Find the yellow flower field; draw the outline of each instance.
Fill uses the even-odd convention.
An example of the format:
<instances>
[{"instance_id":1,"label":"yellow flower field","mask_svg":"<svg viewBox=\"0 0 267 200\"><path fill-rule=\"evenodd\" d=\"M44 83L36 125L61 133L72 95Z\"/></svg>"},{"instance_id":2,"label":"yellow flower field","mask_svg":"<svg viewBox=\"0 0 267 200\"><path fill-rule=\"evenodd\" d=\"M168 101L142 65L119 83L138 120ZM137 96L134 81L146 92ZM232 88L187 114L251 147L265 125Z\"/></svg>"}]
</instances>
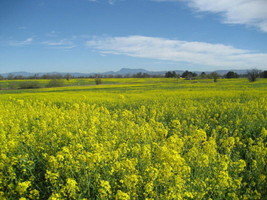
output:
<instances>
[{"instance_id":1,"label":"yellow flower field","mask_svg":"<svg viewBox=\"0 0 267 200\"><path fill-rule=\"evenodd\" d=\"M244 79L224 80L214 83L210 80L190 81L171 79L134 79L127 83L127 79L118 79L117 84L22 90L6 90L0 92L0 199L26 200L24 199L47 199L52 200L71 199L90 200L94 199L139 200L168 200L199 199L212 200L267 199L267 79L251 83Z\"/></svg>"}]
</instances>

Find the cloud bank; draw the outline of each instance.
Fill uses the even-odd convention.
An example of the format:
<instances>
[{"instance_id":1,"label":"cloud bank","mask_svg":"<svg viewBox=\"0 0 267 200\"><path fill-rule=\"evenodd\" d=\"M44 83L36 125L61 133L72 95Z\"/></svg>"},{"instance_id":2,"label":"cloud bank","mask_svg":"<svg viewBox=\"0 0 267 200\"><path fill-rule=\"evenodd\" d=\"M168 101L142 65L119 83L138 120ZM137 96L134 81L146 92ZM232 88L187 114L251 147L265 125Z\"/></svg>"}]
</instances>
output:
<instances>
[{"instance_id":1,"label":"cloud bank","mask_svg":"<svg viewBox=\"0 0 267 200\"><path fill-rule=\"evenodd\" d=\"M220 14L222 17L223 23L236 24L241 24L249 26L258 27L262 32L267 32L267 0L211 0L153 0L151 1L164 2L185 2L192 8L198 11L203 12L208 12Z\"/></svg>"},{"instance_id":2,"label":"cloud bank","mask_svg":"<svg viewBox=\"0 0 267 200\"><path fill-rule=\"evenodd\" d=\"M248 50L240 49L221 44L215 44L200 42L192 42L177 40L172 40L163 38L140 36L128 36L126 37L115 37L95 38L86 42L87 47L97 50L102 54L107 54L122 55L141 58L146 58L169 61L184 62L191 64L203 65L217 67L242 68L246 67L251 68L255 67L260 68L266 67L267 54L259 53L255 53Z\"/></svg>"}]
</instances>

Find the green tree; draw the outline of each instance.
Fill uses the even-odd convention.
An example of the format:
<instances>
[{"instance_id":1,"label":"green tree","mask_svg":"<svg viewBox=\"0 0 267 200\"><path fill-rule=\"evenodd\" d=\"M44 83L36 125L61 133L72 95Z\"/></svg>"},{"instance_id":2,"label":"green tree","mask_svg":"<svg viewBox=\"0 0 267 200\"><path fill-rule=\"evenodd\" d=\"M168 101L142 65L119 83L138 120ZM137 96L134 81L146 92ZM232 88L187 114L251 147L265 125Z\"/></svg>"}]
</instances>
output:
<instances>
[{"instance_id":1,"label":"green tree","mask_svg":"<svg viewBox=\"0 0 267 200\"><path fill-rule=\"evenodd\" d=\"M226 75L225 73L225 78L238 78L239 77L238 74L232 71L229 71Z\"/></svg>"},{"instance_id":2,"label":"green tree","mask_svg":"<svg viewBox=\"0 0 267 200\"><path fill-rule=\"evenodd\" d=\"M204 79L207 78L207 74L204 72L203 71L200 75L200 78Z\"/></svg>"},{"instance_id":3,"label":"green tree","mask_svg":"<svg viewBox=\"0 0 267 200\"><path fill-rule=\"evenodd\" d=\"M267 78L267 71L266 70L262 72L261 75L262 78Z\"/></svg>"},{"instance_id":4,"label":"green tree","mask_svg":"<svg viewBox=\"0 0 267 200\"><path fill-rule=\"evenodd\" d=\"M219 79L219 74L216 72L212 72L210 75L214 82L217 82L218 77Z\"/></svg>"},{"instance_id":5,"label":"green tree","mask_svg":"<svg viewBox=\"0 0 267 200\"><path fill-rule=\"evenodd\" d=\"M64 81L60 79L53 79L51 80L50 80L46 87L60 87L64 85Z\"/></svg>"},{"instance_id":6,"label":"green tree","mask_svg":"<svg viewBox=\"0 0 267 200\"><path fill-rule=\"evenodd\" d=\"M63 77L68 81L72 78L71 74L68 73Z\"/></svg>"},{"instance_id":7,"label":"green tree","mask_svg":"<svg viewBox=\"0 0 267 200\"><path fill-rule=\"evenodd\" d=\"M178 77L178 76L175 71L169 71L165 73L165 78L174 78Z\"/></svg>"},{"instance_id":8,"label":"green tree","mask_svg":"<svg viewBox=\"0 0 267 200\"><path fill-rule=\"evenodd\" d=\"M20 83L19 86L20 89L29 89L40 88L41 86L39 82L37 81L24 81Z\"/></svg>"},{"instance_id":9,"label":"green tree","mask_svg":"<svg viewBox=\"0 0 267 200\"><path fill-rule=\"evenodd\" d=\"M102 84L102 82L101 78L95 78L95 81L96 85Z\"/></svg>"},{"instance_id":10,"label":"green tree","mask_svg":"<svg viewBox=\"0 0 267 200\"><path fill-rule=\"evenodd\" d=\"M187 71L183 72L184 73L180 76L187 79L192 79L190 78L195 77L198 75L194 72L193 72L186 70Z\"/></svg>"},{"instance_id":11,"label":"green tree","mask_svg":"<svg viewBox=\"0 0 267 200\"><path fill-rule=\"evenodd\" d=\"M247 71L247 76L249 81L251 82L255 82L260 75L260 70L256 69L252 69L252 70Z\"/></svg>"}]
</instances>

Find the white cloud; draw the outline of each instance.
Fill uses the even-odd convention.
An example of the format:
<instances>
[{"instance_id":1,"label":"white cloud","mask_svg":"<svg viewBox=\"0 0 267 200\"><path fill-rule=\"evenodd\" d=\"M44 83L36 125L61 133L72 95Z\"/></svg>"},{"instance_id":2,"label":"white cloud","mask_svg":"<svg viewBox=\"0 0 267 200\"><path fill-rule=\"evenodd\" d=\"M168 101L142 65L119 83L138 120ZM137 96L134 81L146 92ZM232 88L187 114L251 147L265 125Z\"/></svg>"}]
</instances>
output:
<instances>
[{"instance_id":1,"label":"white cloud","mask_svg":"<svg viewBox=\"0 0 267 200\"><path fill-rule=\"evenodd\" d=\"M57 37L58 36L58 32L57 32L53 30L51 31L46 34L48 37Z\"/></svg>"},{"instance_id":2,"label":"white cloud","mask_svg":"<svg viewBox=\"0 0 267 200\"><path fill-rule=\"evenodd\" d=\"M8 44L10 46L23 46L32 44L33 40L33 38L28 38L22 41L9 41Z\"/></svg>"},{"instance_id":3,"label":"white cloud","mask_svg":"<svg viewBox=\"0 0 267 200\"><path fill-rule=\"evenodd\" d=\"M105 2L108 2L110 5L113 5L116 1L121 1L121 0L104 0ZM88 0L89 2L100 2L101 0ZM103 1L103 0L102 1Z\"/></svg>"},{"instance_id":4,"label":"white cloud","mask_svg":"<svg viewBox=\"0 0 267 200\"><path fill-rule=\"evenodd\" d=\"M71 40L63 39L56 41L46 41L41 44L43 44L48 46L51 47L55 48L68 49L74 48L75 46Z\"/></svg>"},{"instance_id":5,"label":"white cloud","mask_svg":"<svg viewBox=\"0 0 267 200\"><path fill-rule=\"evenodd\" d=\"M187 3L191 7L201 12L208 12L217 13L221 15L224 23L236 24L240 24L257 27L262 31L267 32L267 0L211 0L153 0L151 1L164 2L180 2L182 1Z\"/></svg>"},{"instance_id":6,"label":"white cloud","mask_svg":"<svg viewBox=\"0 0 267 200\"><path fill-rule=\"evenodd\" d=\"M200 42L192 42L177 40L172 40L163 38L139 36L129 36L127 37L117 37L95 38L86 43L87 47L98 50L101 54L107 54L124 55L133 57L146 58L179 62L186 62L190 64L205 65L207 66L236 68L253 67L266 67L267 54L259 53L255 53L247 50L235 48L234 47L221 44L215 44Z\"/></svg>"}]
</instances>

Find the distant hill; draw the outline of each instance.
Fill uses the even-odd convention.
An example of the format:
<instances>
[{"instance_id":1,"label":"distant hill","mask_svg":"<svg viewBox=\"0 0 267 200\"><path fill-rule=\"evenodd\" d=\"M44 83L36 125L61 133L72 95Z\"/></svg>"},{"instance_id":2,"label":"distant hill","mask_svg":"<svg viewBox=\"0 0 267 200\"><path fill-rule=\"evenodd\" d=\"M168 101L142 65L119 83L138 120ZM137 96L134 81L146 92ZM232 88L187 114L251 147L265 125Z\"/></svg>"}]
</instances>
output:
<instances>
[{"instance_id":1,"label":"distant hill","mask_svg":"<svg viewBox=\"0 0 267 200\"><path fill-rule=\"evenodd\" d=\"M34 73L24 72L13 72L11 73L4 73L0 74L4 77L8 77L7 76L12 74L14 76L21 76L28 77L34 75Z\"/></svg>"},{"instance_id":2,"label":"distant hill","mask_svg":"<svg viewBox=\"0 0 267 200\"><path fill-rule=\"evenodd\" d=\"M246 74L248 70L216 70L215 73L216 71L219 75L223 75L229 72L230 71L232 71L240 75ZM209 71L208 73L210 73Z\"/></svg>"},{"instance_id":3,"label":"distant hill","mask_svg":"<svg viewBox=\"0 0 267 200\"><path fill-rule=\"evenodd\" d=\"M6 78L7 77L10 75L17 76L29 77L37 75L39 76L48 75L63 75L63 76L67 74L71 74L69 75L76 77L89 76L93 74L91 73L87 73L71 72L72 73L65 72L67 73L63 72L48 72L46 73L42 72L38 73L22 72L12 72L10 73L2 73L1 75Z\"/></svg>"},{"instance_id":4,"label":"distant hill","mask_svg":"<svg viewBox=\"0 0 267 200\"><path fill-rule=\"evenodd\" d=\"M150 71L143 69L122 68L118 71L111 71L100 73L89 73L69 72L51 72L43 73L45 72L37 73L33 73L20 71L20 72L5 73L1 74L2 76L6 78L7 77L11 74L14 76L20 76L29 77L37 75L42 76L47 74L50 75L55 75L59 74L65 76L63 75L69 74L74 77L85 77L92 76L96 74L107 76L108 75L121 75L123 76L128 75L130 76L139 73L145 73L151 75L160 75L164 76L164 74L168 71ZM247 70L216 70L216 71L219 75L223 75L230 71L232 71L238 74L246 74L247 72ZM175 71L176 73L181 75L184 71L185 70L169 70L171 71ZM192 71L198 74L202 73L203 71ZM204 71L206 73L210 73L213 71Z\"/></svg>"},{"instance_id":5,"label":"distant hill","mask_svg":"<svg viewBox=\"0 0 267 200\"><path fill-rule=\"evenodd\" d=\"M107 75L124 75L122 76L129 75L133 75L139 73L144 73L152 75L164 75L166 71L150 71L143 69L140 68L140 69L123 68L122 68L120 70L115 72L113 71L106 72L102 73L98 73L98 74ZM93 74L95 74L94 72Z\"/></svg>"}]
</instances>

